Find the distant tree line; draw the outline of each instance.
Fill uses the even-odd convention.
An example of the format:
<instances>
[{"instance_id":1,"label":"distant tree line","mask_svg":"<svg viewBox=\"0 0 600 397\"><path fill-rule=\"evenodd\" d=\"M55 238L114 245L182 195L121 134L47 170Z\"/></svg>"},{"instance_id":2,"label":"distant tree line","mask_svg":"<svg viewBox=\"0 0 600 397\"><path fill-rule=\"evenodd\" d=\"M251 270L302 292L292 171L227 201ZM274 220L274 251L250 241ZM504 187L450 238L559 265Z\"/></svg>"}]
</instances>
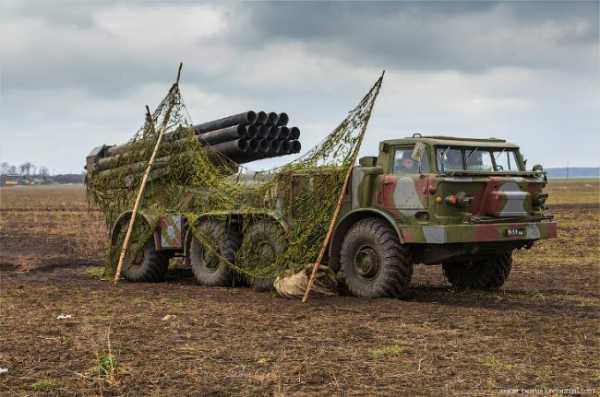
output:
<instances>
[{"instance_id":1,"label":"distant tree line","mask_svg":"<svg viewBox=\"0 0 600 397\"><path fill-rule=\"evenodd\" d=\"M37 166L31 162L27 161L19 165L14 165L7 162L0 162L0 186L12 184L42 184L65 183L83 183L85 177L84 173L78 174L59 174L51 175L48 168L44 166Z\"/></svg>"},{"instance_id":2,"label":"distant tree line","mask_svg":"<svg viewBox=\"0 0 600 397\"><path fill-rule=\"evenodd\" d=\"M8 175L31 176L46 177L50 176L48 168L44 166L38 166L28 161L27 161L19 165L15 165L5 162L0 163L0 175Z\"/></svg>"}]
</instances>

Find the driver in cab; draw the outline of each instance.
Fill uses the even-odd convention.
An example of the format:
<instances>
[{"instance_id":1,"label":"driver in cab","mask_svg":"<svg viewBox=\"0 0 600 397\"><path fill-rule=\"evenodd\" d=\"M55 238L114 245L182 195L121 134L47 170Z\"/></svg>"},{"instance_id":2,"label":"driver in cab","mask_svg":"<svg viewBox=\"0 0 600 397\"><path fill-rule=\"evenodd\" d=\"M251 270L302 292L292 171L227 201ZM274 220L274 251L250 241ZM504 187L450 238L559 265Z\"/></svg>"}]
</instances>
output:
<instances>
[{"instance_id":1,"label":"driver in cab","mask_svg":"<svg viewBox=\"0 0 600 397\"><path fill-rule=\"evenodd\" d=\"M411 158L412 150L403 150L397 154L394 164L394 171L400 173L417 173L418 169L418 165L416 161Z\"/></svg>"}]
</instances>

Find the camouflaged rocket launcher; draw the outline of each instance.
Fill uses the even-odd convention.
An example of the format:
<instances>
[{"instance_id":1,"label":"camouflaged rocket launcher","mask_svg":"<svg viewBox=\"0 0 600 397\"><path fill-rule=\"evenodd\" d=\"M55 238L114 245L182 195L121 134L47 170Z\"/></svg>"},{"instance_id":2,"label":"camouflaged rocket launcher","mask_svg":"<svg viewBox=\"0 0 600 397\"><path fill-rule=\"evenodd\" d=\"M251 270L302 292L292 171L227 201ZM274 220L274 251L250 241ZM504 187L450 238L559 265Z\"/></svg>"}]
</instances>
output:
<instances>
[{"instance_id":1,"label":"camouflaged rocket launcher","mask_svg":"<svg viewBox=\"0 0 600 397\"><path fill-rule=\"evenodd\" d=\"M513 250L531 247L537 240L556 237L557 225L545 208L546 194L542 191L547 181L541 165L526 172L525 161L517 146L500 139L474 139L416 135L409 138L382 141L378 157L363 157L352 171L351 180L328 250L327 264L338 276L350 293L367 298L402 296L409 286L415 264L442 265L445 276L454 287L493 290L502 286L511 271ZM235 253L244 246L255 250L254 257L265 263L273 262L286 245L285 233L303 216L298 211L307 210L298 204L303 192L338 184L342 176L341 169L324 167L278 175L280 179L260 202L269 203L259 212L230 211L200 214L193 220L203 233L218 236L218 256L203 248L190 231L189 220L183 215L172 214L161 216L154 237L154 249L144 255L139 265L125 270L125 276L131 280L154 280L158 269L166 269L164 257L183 256L190 265L197 280L202 284L212 286L230 286L241 276L219 259L224 257L233 263L242 256ZM272 285L272 280L250 279L252 285Z\"/></svg>"}]
</instances>

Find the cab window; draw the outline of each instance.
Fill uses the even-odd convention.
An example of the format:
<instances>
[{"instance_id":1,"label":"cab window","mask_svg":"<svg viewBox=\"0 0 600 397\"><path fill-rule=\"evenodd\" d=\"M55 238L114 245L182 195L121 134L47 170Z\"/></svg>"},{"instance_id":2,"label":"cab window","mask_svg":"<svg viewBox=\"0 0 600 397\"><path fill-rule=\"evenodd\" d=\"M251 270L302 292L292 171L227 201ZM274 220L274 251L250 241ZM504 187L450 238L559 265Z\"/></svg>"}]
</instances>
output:
<instances>
[{"instance_id":1,"label":"cab window","mask_svg":"<svg viewBox=\"0 0 600 397\"><path fill-rule=\"evenodd\" d=\"M415 146L410 146L396 149L394 157L393 173L415 174L419 174L419 162L411 158ZM423 153L421 160L421 173L427 173L430 171L427 153Z\"/></svg>"},{"instance_id":2,"label":"cab window","mask_svg":"<svg viewBox=\"0 0 600 397\"><path fill-rule=\"evenodd\" d=\"M464 170L463 157L461 148L455 148L448 147L444 148L437 148L437 155L438 165L441 171L457 171Z\"/></svg>"},{"instance_id":3,"label":"cab window","mask_svg":"<svg viewBox=\"0 0 600 397\"><path fill-rule=\"evenodd\" d=\"M521 171L518 161L517 163L516 152L513 150L503 150L499 151L492 151L494 158L495 162L497 171Z\"/></svg>"},{"instance_id":4,"label":"cab window","mask_svg":"<svg viewBox=\"0 0 600 397\"><path fill-rule=\"evenodd\" d=\"M499 172L508 172L521 171L522 167L519 161L516 150L502 148L498 149L482 148L439 147L435 149L438 168L440 172L453 171Z\"/></svg>"},{"instance_id":5,"label":"cab window","mask_svg":"<svg viewBox=\"0 0 600 397\"><path fill-rule=\"evenodd\" d=\"M465 149L465 161L467 170L478 171L490 172L494 171L494 166L490 152L487 150L481 150L477 148L471 149Z\"/></svg>"}]
</instances>

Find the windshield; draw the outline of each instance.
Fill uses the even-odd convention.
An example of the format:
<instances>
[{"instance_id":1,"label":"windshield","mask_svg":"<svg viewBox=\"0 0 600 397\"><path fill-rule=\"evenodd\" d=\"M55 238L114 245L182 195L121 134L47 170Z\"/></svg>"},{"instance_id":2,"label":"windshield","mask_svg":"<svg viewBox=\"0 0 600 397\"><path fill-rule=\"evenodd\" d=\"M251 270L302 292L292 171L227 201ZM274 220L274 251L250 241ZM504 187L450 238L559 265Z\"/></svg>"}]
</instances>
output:
<instances>
[{"instance_id":1,"label":"windshield","mask_svg":"<svg viewBox=\"0 0 600 397\"><path fill-rule=\"evenodd\" d=\"M491 172L511 172L523 170L518 160L517 154L515 149L501 148L484 148L436 147L436 158L439 172L460 171Z\"/></svg>"},{"instance_id":2,"label":"windshield","mask_svg":"<svg viewBox=\"0 0 600 397\"><path fill-rule=\"evenodd\" d=\"M517 160L515 151L511 150L503 150L501 151L494 151L493 153L494 157L494 161L496 165L496 169L499 171L517 171L521 170Z\"/></svg>"},{"instance_id":3,"label":"windshield","mask_svg":"<svg viewBox=\"0 0 600 397\"><path fill-rule=\"evenodd\" d=\"M429 166L428 157L426 153L422 156L421 160L420 169L419 166L419 162L413 159L412 157L414 146L409 147L401 148L396 149L394 157L394 162L393 173L404 173L415 174L420 172L423 173L427 173L430 171Z\"/></svg>"}]
</instances>

